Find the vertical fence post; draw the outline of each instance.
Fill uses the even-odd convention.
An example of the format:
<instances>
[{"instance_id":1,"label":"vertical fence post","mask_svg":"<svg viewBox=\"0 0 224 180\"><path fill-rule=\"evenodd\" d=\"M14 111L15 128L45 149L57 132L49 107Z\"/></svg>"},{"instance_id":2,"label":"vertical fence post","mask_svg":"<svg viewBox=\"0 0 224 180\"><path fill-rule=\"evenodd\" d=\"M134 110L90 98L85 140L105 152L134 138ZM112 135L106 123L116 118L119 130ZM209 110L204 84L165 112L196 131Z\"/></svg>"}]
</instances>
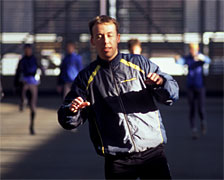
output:
<instances>
[{"instance_id":1,"label":"vertical fence post","mask_svg":"<svg viewBox=\"0 0 224 180\"><path fill-rule=\"evenodd\" d=\"M107 15L107 2L106 1L108 0L100 0L100 15Z\"/></svg>"}]
</instances>

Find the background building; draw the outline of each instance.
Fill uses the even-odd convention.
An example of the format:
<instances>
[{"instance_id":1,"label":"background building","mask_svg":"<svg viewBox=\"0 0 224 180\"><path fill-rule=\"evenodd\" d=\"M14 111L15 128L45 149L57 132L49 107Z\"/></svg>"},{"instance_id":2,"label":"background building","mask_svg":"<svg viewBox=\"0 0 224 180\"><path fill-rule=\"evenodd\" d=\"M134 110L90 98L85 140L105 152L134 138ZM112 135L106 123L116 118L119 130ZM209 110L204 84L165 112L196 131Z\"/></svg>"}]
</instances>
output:
<instances>
[{"instance_id":1,"label":"background building","mask_svg":"<svg viewBox=\"0 0 224 180\"><path fill-rule=\"evenodd\" d=\"M120 50L127 53L127 46L126 42L131 38L136 37L142 42L144 55L162 67L160 68L170 74L175 75L182 88L185 85L182 80L186 73L184 68L179 66L174 63L174 56L178 54L186 54L188 51L188 44L193 41L200 43L201 51L210 56L212 60L210 67L205 67L205 73L211 75L207 79L208 92L213 93L222 93L223 83L216 84L217 80L223 82L224 56L224 1L220 0L114 0L53 0L49 1L43 0L0 0L1 12L1 63L2 85L5 91L10 93L12 91L13 83L12 79L19 59L21 55L22 49L24 43L30 43L34 45L35 50L35 54L41 62L47 69L46 76L41 78L40 92L54 92L56 84L56 77L60 72L58 66L64 53L64 49L66 42L71 41L77 42L78 51L83 57L85 66L97 55L90 45L89 41L88 22L95 16L101 14L106 14L115 17L120 23L120 29L121 37Z\"/></svg>"}]
</instances>

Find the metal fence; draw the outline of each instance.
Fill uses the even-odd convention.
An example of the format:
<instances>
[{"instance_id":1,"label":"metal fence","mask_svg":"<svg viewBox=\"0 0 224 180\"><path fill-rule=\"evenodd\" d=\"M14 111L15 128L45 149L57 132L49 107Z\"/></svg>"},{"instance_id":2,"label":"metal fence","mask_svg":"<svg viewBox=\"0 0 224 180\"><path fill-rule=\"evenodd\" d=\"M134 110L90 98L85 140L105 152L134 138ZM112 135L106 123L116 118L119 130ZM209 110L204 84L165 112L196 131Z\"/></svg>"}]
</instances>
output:
<instances>
[{"instance_id":1,"label":"metal fence","mask_svg":"<svg viewBox=\"0 0 224 180\"><path fill-rule=\"evenodd\" d=\"M172 57L176 54L186 54L188 51L187 46L189 42L194 41L201 43L201 50L210 55L216 65L212 65L211 73L219 74L224 72L217 67L223 66L224 22L223 24L224 14L224 1L220 0L117 0L53 0L49 1L45 0L0 0L1 10L1 59L2 69L1 71L3 75L13 75L13 64L15 67L22 52L22 44L26 43L30 43L34 44L36 56L49 68L48 75L57 75L58 71L53 70L60 64L60 60L63 53L66 42L71 41L77 42L78 51L83 57L85 65L95 58L95 52L91 47L89 41L88 22L94 17L100 14L107 14L114 17L119 21L121 37L120 50L126 53L127 49L126 41L133 37L139 38L143 45L143 54L148 57ZM6 68L9 64L11 68Z\"/></svg>"}]
</instances>

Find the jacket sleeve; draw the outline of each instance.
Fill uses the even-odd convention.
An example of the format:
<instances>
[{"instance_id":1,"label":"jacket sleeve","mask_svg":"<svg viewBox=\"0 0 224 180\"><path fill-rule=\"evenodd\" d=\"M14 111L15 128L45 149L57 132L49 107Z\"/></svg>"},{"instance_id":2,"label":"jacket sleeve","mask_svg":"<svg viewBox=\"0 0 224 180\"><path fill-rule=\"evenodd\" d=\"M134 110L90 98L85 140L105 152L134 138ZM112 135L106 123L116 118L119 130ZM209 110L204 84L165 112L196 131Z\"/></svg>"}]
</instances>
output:
<instances>
[{"instance_id":1,"label":"jacket sleeve","mask_svg":"<svg viewBox=\"0 0 224 180\"><path fill-rule=\"evenodd\" d=\"M207 56L204 55L204 61L206 64L210 64L211 63L211 59Z\"/></svg>"},{"instance_id":2,"label":"jacket sleeve","mask_svg":"<svg viewBox=\"0 0 224 180\"><path fill-rule=\"evenodd\" d=\"M58 121L61 126L66 129L70 130L76 128L80 125L84 123L87 118L88 114L88 107L85 108L75 113L71 112L69 108L71 104L72 100L73 100L78 97L82 97L84 101L85 101L87 97L87 93L85 87L85 82L81 79L81 75L79 74L73 83L71 90L65 98L65 99L58 111Z\"/></svg>"},{"instance_id":3,"label":"jacket sleeve","mask_svg":"<svg viewBox=\"0 0 224 180\"><path fill-rule=\"evenodd\" d=\"M180 58L176 60L176 63L181 65L185 65L186 64L186 60L185 57L180 57Z\"/></svg>"},{"instance_id":4,"label":"jacket sleeve","mask_svg":"<svg viewBox=\"0 0 224 180\"><path fill-rule=\"evenodd\" d=\"M174 101L176 101L179 97L179 87L176 81L176 80L173 79L173 77L167 74L162 72L158 66L150 61L151 60L146 59L147 63L145 69L146 74L146 77L149 72L154 73L156 73L163 78L164 82L163 81L163 85L151 85L147 87L152 91L152 92L157 101L164 104L168 105L172 105Z\"/></svg>"}]
</instances>

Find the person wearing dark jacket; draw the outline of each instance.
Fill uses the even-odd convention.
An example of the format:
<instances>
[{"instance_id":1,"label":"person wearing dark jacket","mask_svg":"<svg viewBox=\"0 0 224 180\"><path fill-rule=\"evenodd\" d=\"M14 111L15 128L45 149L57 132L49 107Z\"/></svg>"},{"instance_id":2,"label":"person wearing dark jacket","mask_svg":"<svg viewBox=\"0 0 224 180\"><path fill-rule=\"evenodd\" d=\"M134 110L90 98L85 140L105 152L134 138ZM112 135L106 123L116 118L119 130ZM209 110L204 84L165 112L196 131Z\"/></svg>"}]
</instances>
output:
<instances>
[{"instance_id":1,"label":"person wearing dark jacket","mask_svg":"<svg viewBox=\"0 0 224 180\"><path fill-rule=\"evenodd\" d=\"M160 71L159 67L141 55L121 54L117 48L120 41L120 35L118 32L118 25L116 19L104 15L95 17L89 24L91 39L91 43L96 49L98 55L96 61L92 62L90 65L80 72L74 81L71 89L58 111L58 120L62 127L69 130L76 128L88 119L89 124L90 136L97 153L105 157L105 175L106 179L123 179L152 178L169 179L171 178L164 150L164 144L167 140L165 131L160 113L154 101L154 98L167 105L171 105L174 101L178 99L178 86L175 80L170 76Z\"/></svg>"},{"instance_id":2,"label":"person wearing dark jacket","mask_svg":"<svg viewBox=\"0 0 224 180\"><path fill-rule=\"evenodd\" d=\"M181 57L177 56L175 61L179 64L188 66L187 85L188 100L190 109L189 114L190 125L192 132L192 138L197 140L198 136L198 130L197 130L195 114L196 108L196 103L198 100L198 109L199 115L201 122L201 126L202 134L205 135L207 131L207 124L205 116L205 89L203 71L203 65L205 64L209 64L211 61L209 57L199 52L199 45L196 43L190 43L189 45L190 53L189 55Z\"/></svg>"},{"instance_id":3,"label":"person wearing dark jacket","mask_svg":"<svg viewBox=\"0 0 224 180\"><path fill-rule=\"evenodd\" d=\"M70 91L72 83L78 74L79 72L83 67L82 61L82 57L76 53L75 52L75 44L71 43L68 43L66 49L67 49L67 53L65 57L64 57L60 66L59 84L59 86L62 86L63 88L63 100L69 91Z\"/></svg>"},{"instance_id":4,"label":"person wearing dark jacket","mask_svg":"<svg viewBox=\"0 0 224 180\"><path fill-rule=\"evenodd\" d=\"M15 83L15 86L20 88L20 96L21 98L19 106L20 111L23 111L25 103L27 100L26 96L28 91L30 92L29 104L31 112L30 115L30 127L29 125L30 134L33 135L35 134L34 127L34 121L36 112L36 108L38 92L38 87L39 82L36 78L35 76L37 71L38 65L36 57L34 56L32 52L32 48L30 44L26 44L24 47L24 55L20 61L19 62L16 71L15 80L14 85Z\"/></svg>"}]
</instances>

